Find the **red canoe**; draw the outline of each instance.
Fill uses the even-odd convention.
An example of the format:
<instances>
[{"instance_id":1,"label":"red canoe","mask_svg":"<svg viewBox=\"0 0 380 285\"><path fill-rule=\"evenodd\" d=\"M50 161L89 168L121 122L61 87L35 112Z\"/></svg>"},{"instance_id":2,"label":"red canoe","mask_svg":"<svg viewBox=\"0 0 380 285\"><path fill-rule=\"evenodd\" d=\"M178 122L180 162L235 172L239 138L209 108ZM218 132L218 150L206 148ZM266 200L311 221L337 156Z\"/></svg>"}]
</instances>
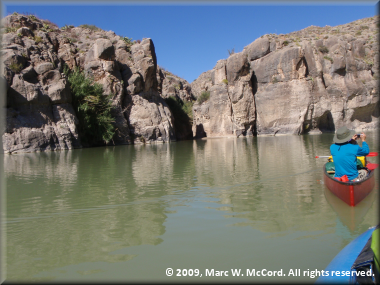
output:
<instances>
[{"instance_id":1,"label":"red canoe","mask_svg":"<svg viewBox=\"0 0 380 285\"><path fill-rule=\"evenodd\" d=\"M349 181L351 182L342 182L335 179L327 173L326 168L326 164L323 168L324 176L324 183L329 190L339 198L350 206L355 206L367 196L374 188L375 182L374 170L372 170L367 178L361 181L355 182Z\"/></svg>"}]
</instances>

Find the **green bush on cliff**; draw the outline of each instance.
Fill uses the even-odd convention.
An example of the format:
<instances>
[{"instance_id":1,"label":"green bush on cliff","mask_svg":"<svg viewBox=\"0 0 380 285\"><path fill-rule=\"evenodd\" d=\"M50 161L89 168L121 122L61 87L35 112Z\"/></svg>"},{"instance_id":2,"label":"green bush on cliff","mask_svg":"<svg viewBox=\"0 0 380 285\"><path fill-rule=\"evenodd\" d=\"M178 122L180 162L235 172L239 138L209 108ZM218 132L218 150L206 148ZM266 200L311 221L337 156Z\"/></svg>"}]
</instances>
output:
<instances>
[{"instance_id":1,"label":"green bush on cliff","mask_svg":"<svg viewBox=\"0 0 380 285\"><path fill-rule=\"evenodd\" d=\"M193 117L192 110L193 102L185 102L179 98L178 98L171 96L167 98L164 99L173 115L175 122L175 124L177 124L179 128L184 125L188 124L192 125L192 121Z\"/></svg>"},{"instance_id":2,"label":"green bush on cliff","mask_svg":"<svg viewBox=\"0 0 380 285\"><path fill-rule=\"evenodd\" d=\"M102 85L93 81L93 79L86 77L84 73L78 69L71 71L66 66L64 73L67 75L73 97L73 105L79 121L79 131L83 141L92 145L102 141L107 143L113 138L115 131L114 124L113 126L114 119L111 114L111 100L112 95L104 95Z\"/></svg>"},{"instance_id":3,"label":"green bush on cliff","mask_svg":"<svg viewBox=\"0 0 380 285\"><path fill-rule=\"evenodd\" d=\"M327 47L325 46L320 46L319 49L320 52L323 53L328 53L329 51Z\"/></svg>"},{"instance_id":4,"label":"green bush on cliff","mask_svg":"<svg viewBox=\"0 0 380 285\"><path fill-rule=\"evenodd\" d=\"M201 104L206 101L210 98L210 91L205 91L201 93L201 94L197 99L198 103Z\"/></svg>"},{"instance_id":5,"label":"green bush on cliff","mask_svg":"<svg viewBox=\"0 0 380 285\"><path fill-rule=\"evenodd\" d=\"M82 25L81 25L78 27L85 29L90 29L92 31L103 31L102 29L94 25L84 24Z\"/></svg>"},{"instance_id":6,"label":"green bush on cliff","mask_svg":"<svg viewBox=\"0 0 380 285\"><path fill-rule=\"evenodd\" d=\"M20 63L13 62L8 66L10 70L17 74L21 72L23 65Z\"/></svg>"}]
</instances>

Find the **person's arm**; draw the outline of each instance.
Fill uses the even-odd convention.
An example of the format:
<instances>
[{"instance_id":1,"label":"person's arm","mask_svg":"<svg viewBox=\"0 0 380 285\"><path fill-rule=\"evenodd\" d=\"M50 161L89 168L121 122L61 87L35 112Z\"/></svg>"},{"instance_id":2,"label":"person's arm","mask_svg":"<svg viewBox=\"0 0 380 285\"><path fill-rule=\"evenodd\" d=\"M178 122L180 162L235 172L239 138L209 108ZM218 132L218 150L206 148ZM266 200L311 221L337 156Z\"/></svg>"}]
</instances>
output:
<instances>
[{"instance_id":1,"label":"person's arm","mask_svg":"<svg viewBox=\"0 0 380 285\"><path fill-rule=\"evenodd\" d=\"M357 152L357 156L365 156L369 154L369 147L367 143L365 142L366 138L366 136L363 132L360 136L360 137L362 140L362 147L359 147Z\"/></svg>"}]
</instances>

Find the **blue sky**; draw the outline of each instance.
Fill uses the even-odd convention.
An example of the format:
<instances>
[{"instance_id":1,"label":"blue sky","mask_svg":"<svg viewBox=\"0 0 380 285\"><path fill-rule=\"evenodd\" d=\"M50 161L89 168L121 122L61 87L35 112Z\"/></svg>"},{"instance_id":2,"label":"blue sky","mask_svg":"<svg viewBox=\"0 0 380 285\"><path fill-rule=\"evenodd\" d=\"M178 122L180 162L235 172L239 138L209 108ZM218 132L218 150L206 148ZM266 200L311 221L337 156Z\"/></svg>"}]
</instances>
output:
<instances>
[{"instance_id":1,"label":"blue sky","mask_svg":"<svg viewBox=\"0 0 380 285\"><path fill-rule=\"evenodd\" d=\"M35 15L42 19L47 19L59 26L70 25L78 26L84 24L92 24L107 31L112 30L118 35L130 37L135 40L145 38L152 38L155 46L158 64L167 70L185 79L190 83L202 73L213 68L218 60L228 58L228 50L233 49L239 53L244 47L263 35L269 33L284 34L300 30L312 25L323 27L327 25L332 26L344 24L378 14L377 6L375 1L360 2L336 2L332 4L321 2L307 5L303 2L270 3L266 5L261 2L248 1L237 4L230 2L211 2L201 5L193 3L170 2L137 4L133 2L90 2L80 1L61 3L27 1L29 2L3 1L2 12L3 17L14 12Z\"/></svg>"}]
</instances>

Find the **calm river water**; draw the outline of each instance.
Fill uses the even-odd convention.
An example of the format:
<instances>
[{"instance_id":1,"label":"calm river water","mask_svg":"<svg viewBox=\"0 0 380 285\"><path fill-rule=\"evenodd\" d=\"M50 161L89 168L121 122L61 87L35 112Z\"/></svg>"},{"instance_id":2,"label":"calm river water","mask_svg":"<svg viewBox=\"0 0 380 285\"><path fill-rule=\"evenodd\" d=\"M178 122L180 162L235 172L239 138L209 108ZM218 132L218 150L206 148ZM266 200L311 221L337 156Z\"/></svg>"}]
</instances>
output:
<instances>
[{"instance_id":1,"label":"calm river water","mask_svg":"<svg viewBox=\"0 0 380 285\"><path fill-rule=\"evenodd\" d=\"M106 147L55 152L2 155L6 188L3 199L6 206L6 264L6 281L186 281L197 282L201 281L300 282L315 282L316 278L306 276L246 276L246 270L282 271L284 275L295 269L303 271L323 270L337 253L352 240L370 227L378 224L378 174L374 191L355 208L351 208L326 191L321 170L326 159L315 159L315 155L328 155L333 134L316 135L210 139L151 145ZM366 132L371 151L378 151L378 132ZM206 276L206 270L228 271L229 277ZM176 276L178 269L186 269L189 276L197 268L192 277ZM232 276L231 269L240 269L243 276ZM166 268L174 269L174 276L166 276ZM378 163L378 157L372 157L370 161Z\"/></svg>"}]
</instances>

